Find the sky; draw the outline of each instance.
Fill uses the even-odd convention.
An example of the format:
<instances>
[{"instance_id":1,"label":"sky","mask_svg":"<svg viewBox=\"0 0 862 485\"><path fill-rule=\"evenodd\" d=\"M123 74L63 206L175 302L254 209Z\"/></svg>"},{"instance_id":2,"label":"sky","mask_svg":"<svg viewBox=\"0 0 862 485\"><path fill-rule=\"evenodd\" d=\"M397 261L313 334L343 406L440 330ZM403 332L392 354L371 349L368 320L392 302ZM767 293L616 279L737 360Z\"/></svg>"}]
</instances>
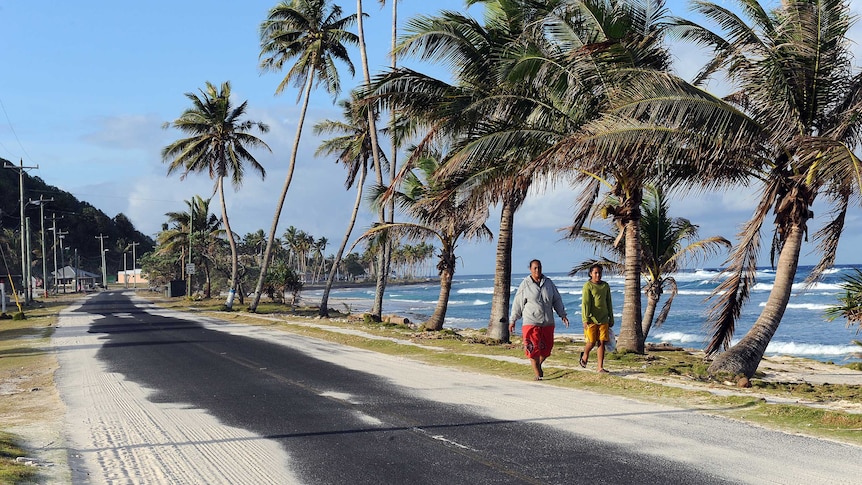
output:
<instances>
[{"instance_id":1,"label":"sky","mask_svg":"<svg viewBox=\"0 0 862 485\"><path fill-rule=\"evenodd\" d=\"M170 176L159 152L181 134L161 128L191 106L184 93L199 91L207 81L217 85L230 80L235 102L248 101L248 119L267 123L271 131L260 136L273 150L253 153L268 173L264 181L249 171L241 188L225 192L232 229L241 235L261 229L268 233L287 169L300 111L297 88L290 87L278 96L274 92L284 73L261 73L258 67L260 47L258 27L275 1L186 0L41 2L26 0L0 0L0 157L35 168L29 172L104 211L110 218L123 212L140 231L154 238L166 220L166 212L187 210L184 201L197 194L208 198L213 192L213 183L206 175ZM296 169L278 227L279 237L289 225L329 240L327 254L334 254L347 226L356 194L344 188L345 170L330 157L313 156L322 139L311 132L315 122L341 117L334 98L320 89L313 94L304 127ZM526 274L531 258L542 259L546 273L563 272L594 255L589 247L563 240L559 229L570 224L577 192L563 181L539 187L516 215L512 271ZM671 214L699 224L701 237L720 235L733 240L741 225L750 218L757 196L755 187L717 193L679 194L671 205ZM391 37L391 6L365 1L365 29L372 75L387 68ZM492 242L462 242L458 249L458 274L493 274L496 244ZM862 242L859 207L852 209L839 250L838 264L862 263L855 251ZM408 1L399 2L399 25L418 14L433 15L444 9L464 11L462 0ZM690 45L674 44L675 72L688 80L704 62L704 54ZM345 65L339 65L343 98L363 81L359 51L350 51L357 72L352 78ZM363 208L350 242L373 223L375 215ZM802 264L813 264L818 260L812 243L803 247ZM688 16L685 3L673 0L667 4L674 15ZM696 263L697 267L720 267L725 255ZM499 226L498 211L493 211L488 225L496 236ZM406 60L411 67L434 73L437 68ZM345 13L355 13L356 2L340 2ZM852 39L862 39L862 25L855 26ZM856 65L862 60L862 49L855 43ZM815 216L824 216L827 211L815 206ZM862 9L858 2L851 6L858 16ZM221 216L216 198L210 207ZM469 13L480 18L482 12L474 7ZM767 246L772 233L762 235Z\"/></svg>"}]
</instances>

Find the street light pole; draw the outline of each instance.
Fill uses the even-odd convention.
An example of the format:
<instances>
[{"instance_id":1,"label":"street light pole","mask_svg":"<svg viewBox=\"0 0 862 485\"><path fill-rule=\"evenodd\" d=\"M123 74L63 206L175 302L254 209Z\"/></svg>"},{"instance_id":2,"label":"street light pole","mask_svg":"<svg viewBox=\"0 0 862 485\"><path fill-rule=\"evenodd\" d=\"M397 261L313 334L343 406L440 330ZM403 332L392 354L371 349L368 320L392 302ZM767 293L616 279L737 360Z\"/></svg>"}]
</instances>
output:
<instances>
[{"instance_id":1,"label":"street light pole","mask_svg":"<svg viewBox=\"0 0 862 485\"><path fill-rule=\"evenodd\" d=\"M136 289L137 287L137 282L136 278L137 274L136 267L136 246L141 243L135 242L129 243L132 247L133 259L132 264L132 268L133 288Z\"/></svg>"},{"instance_id":2,"label":"street light pole","mask_svg":"<svg viewBox=\"0 0 862 485\"><path fill-rule=\"evenodd\" d=\"M95 237L100 240L101 253L102 265L102 275L103 277L102 284L105 289L107 289L107 279L106 262L105 255L106 251L104 247L104 239L108 237L100 233L100 235Z\"/></svg>"}]
</instances>

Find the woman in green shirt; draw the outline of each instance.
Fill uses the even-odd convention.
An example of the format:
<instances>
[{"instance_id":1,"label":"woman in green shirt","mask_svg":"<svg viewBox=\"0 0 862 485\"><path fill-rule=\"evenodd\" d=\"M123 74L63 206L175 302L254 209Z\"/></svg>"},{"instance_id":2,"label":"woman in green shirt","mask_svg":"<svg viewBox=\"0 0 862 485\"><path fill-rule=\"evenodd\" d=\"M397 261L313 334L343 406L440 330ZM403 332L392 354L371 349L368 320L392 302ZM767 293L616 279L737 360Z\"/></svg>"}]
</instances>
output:
<instances>
[{"instance_id":1,"label":"woman in green shirt","mask_svg":"<svg viewBox=\"0 0 862 485\"><path fill-rule=\"evenodd\" d=\"M597 264L590 267L590 280L583 285L582 306L582 316L586 345L580 356L580 365L585 368L591 351L594 345L597 349L598 364L597 371L601 373L607 373L603 366L605 351L605 344L610 340L609 336L610 328L614 325L610 286L601 279L603 270L601 266Z\"/></svg>"}]
</instances>

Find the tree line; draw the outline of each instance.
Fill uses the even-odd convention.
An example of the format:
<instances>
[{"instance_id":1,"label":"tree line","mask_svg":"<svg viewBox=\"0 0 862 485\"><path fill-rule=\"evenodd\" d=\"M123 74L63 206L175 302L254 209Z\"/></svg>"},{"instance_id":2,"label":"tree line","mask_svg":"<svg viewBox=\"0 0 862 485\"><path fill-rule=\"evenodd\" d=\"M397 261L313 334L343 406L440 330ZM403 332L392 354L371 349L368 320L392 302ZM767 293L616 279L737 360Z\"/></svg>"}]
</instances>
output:
<instances>
[{"instance_id":1,"label":"tree line","mask_svg":"<svg viewBox=\"0 0 862 485\"><path fill-rule=\"evenodd\" d=\"M460 239L494 237L485 223L491 206L501 209L489 336L507 342L513 221L531 189L559 180L571 183L576 207L567 233L577 239L598 219L610 220L625 282L622 323L616 346L624 351L644 353L645 341L641 301L644 263L642 203L649 184L666 191L731 190L744 184L759 188L761 198L733 244L706 318L714 331L706 353L713 359L709 372L753 375L789 301L803 243L809 238L813 202L821 195L829 209L822 227L810 233L822 258L807 279L812 283L832 264L851 204L858 204L862 180L858 155L862 104L862 74L853 64L848 33L854 21L848 4L841 0L783 0L772 8L755 0L738 0L731 6L699 0L689 4L708 24L670 15L662 0L469 0L484 7L483 21L453 11L411 18L391 49L391 67L371 77L367 62L361 0L350 16L325 0L294 0L274 6L260 25L260 68L285 73L276 94L292 86L300 89L301 114L285 183L276 207L250 309L256 309L272 258L280 215L291 181L311 89L322 87L333 96L341 92L337 62L355 71L346 46L359 45L364 80L342 104L345 119L317 125L317 130L338 135L320 150L337 156L348 172L346 185L358 191L353 219L335 259L339 260L350 237L369 169L376 179L370 191L377 223L356 240L378 247L374 313L379 315L395 240L434 240L440 245L437 268L441 283L440 300L426 328L442 328ZM238 188L246 166L266 175L247 148L269 149L260 137L269 128L243 118L246 104L231 105L229 82L217 87L209 83L198 93L188 93L192 106L170 125L188 135L162 151L170 171L206 172L215 180L228 242L233 241L222 186L226 177ZM776 269L774 289L750 331L731 347L738 319L754 283L763 245ZM712 53L693 80L682 79L673 72L669 39L696 44ZM450 76L444 79L396 64L405 56L446 67ZM718 75L730 82L730 94L719 97L703 87ZM229 309L237 282L237 253L232 244ZM761 242L764 231L772 234L768 245ZM379 140L388 139L388 159Z\"/></svg>"}]
</instances>

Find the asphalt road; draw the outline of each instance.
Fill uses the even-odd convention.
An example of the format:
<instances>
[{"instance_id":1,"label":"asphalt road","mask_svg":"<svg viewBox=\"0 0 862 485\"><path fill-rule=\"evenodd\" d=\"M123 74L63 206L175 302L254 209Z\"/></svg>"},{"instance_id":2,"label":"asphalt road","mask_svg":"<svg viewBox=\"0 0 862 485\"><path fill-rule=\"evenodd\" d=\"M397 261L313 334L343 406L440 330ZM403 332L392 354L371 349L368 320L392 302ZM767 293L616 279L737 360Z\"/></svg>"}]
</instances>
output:
<instances>
[{"instance_id":1,"label":"asphalt road","mask_svg":"<svg viewBox=\"0 0 862 485\"><path fill-rule=\"evenodd\" d=\"M90 347L103 375L118 376L117 381L100 389L98 376L66 388L65 394L80 392L82 385L92 400L65 399L73 416L77 406L88 408L84 420L71 422L80 432L71 434L70 452L75 483L108 483L118 476L130 483L260 483L262 477L274 484L285 482L279 470L286 466L292 481L305 484L483 484L506 483L543 484L618 483L686 484L791 482L768 478L769 462L751 467L756 476L721 471L748 454L765 454L783 435L683 410L659 410L628 402L613 426L598 408L559 425L560 417L541 418L544 409L528 415L532 401L555 400L559 405L588 406L614 398L586 397L586 402L559 403L575 391L555 390L546 383L503 382L494 384L513 392L488 391L489 381L506 381L481 375L444 383L448 371L434 378L435 369L383 355L378 357L314 339L285 335L288 343L272 337L272 330L236 330L230 325L175 312L160 312L121 292L104 292L92 297L63 318L83 324L93 345L69 344L68 349ZM123 405L114 421L100 416L98 396L122 394L128 384L147 390L146 400L155 407L201 412L217 421L217 425L247 431L254 438L197 440L152 438L154 442L121 443L126 435L145 426L170 427ZM228 442L238 450L257 442L274 443L288 458L282 463L237 461L223 473L216 464L189 464L199 471L153 471L124 469L160 467L164 459L127 458L128 454L146 455L156 448L193 448L204 441L208 447ZM721 454L723 437L699 438L699 426L753 441L750 450L738 449L739 443L727 442L727 458L692 459L698 454L674 452L702 441L704 455ZM661 434L645 439L639 425L647 427L657 418L664 434L674 423L691 435L667 440L663 451ZM841 445L812 440L835 460L859 452ZM402 383L427 379L446 389L441 398ZM517 405L522 418L484 411L523 398ZM82 436L99 436L98 426L113 430L133 421L126 432L109 431L112 437L82 444ZM184 435L195 435L195 425L186 419ZM788 453L798 446L799 437L789 437ZM89 452L112 458L84 459ZM70 336L75 324L57 337ZM788 457L782 453L776 453L774 461ZM455 399L459 392L472 397ZM67 376L81 375L67 369Z\"/></svg>"}]
</instances>

